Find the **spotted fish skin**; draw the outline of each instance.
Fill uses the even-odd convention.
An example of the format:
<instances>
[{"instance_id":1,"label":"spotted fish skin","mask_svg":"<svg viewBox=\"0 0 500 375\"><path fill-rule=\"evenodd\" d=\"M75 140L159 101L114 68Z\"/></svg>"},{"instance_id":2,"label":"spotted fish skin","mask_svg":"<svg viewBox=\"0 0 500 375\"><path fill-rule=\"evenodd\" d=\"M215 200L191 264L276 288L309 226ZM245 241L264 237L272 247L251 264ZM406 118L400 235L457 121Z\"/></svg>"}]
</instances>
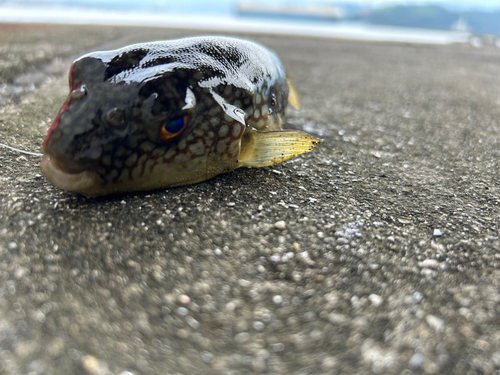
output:
<instances>
[{"instance_id":1,"label":"spotted fish skin","mask_svg":"<svg viewBox=\"0 0 500 375\"><path fill-rule=\"evenodd\" d=\"M113 193L169 187L199 182L238 168L243 134L248 128L263 131L280 130L288 100L289 88L283 66L275 54L259 44L244 40L222 37L196 37L176 40L137 44L111 51L94 52L83 56L73 63L69 74L70 93L59 114L54 121L44 144L45 155L41 165L44 173L53 184L64 189L89 196L99 196ZM166 142L160 135L162 126L177 119L185 119L185 130L178 136Z\"/></svg>"}]
</instances>

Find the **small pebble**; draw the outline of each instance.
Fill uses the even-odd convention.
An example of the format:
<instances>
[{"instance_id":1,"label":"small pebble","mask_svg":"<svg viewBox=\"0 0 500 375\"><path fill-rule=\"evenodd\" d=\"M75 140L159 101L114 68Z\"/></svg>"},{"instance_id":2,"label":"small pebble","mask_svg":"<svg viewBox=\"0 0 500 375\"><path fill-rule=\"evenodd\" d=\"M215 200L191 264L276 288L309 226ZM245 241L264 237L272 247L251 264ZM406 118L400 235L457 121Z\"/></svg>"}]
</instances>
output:
<instances>
[{"instance_id":1,"label":"small pebble","mask_svg":"<svg viewBox=\"0 0 500 375\"><path fill-rule=\"evenodd\" d=\"M412 296L413 300L418 303L422 301L424 296L423 295L421 292L414 292Z\"/></svg>"},{"instance_id":2,"label":"small pebble","mask_svg":"<svg viewBox=\"0 0 500 375\"><path fill-rule=\"evenodd\" d=\"M186 339L190 336L190 332L186 329L179 329L176 333L177 337L181 339Z\"/></svg>"},{"instance_id":3,"label":"small pebble","mask_svg":"<svg viewBox=\"0 0 500 375\"><path fill-rule=\"evenodd\" d=\"M265 328L265 324L260 321L255 321L252 323L252 327L257 331L263 331Z\"/></svg>"},{"instance_id":4,"label":"small pebble","mask_svg":"<svg viewBox=\"0 0 500 375\"><path fill-rule=\"evenodd\" d=\"M238 282L239 285L243 287L250 287L252 283L250 283L252 282L244 279L239 279Z\"/></svg>"},{"instance_id":5,"label":"small pebble","mask_svg":"<svg viewBox=\"0 0 500 375\"><path fill-rule=\"evenodd\" d=\"M272 298L274 304L279 305L283 302L283 299L281 295L277 295L273 296L273 300Z\"/></svg>"},{"instance_id":6,"label":"small pebble","mask_svg":"<svg viewBox=\"0 0 500 375\"><path fill-rule=\"evenodd\" d=\"M240 334L235 335L234 340L236 343L241 344L248 342L250 340L250 336L249 334L245 332L238 333Z\"/></svg>"},{"instance_id":7,"label":"small pebble","mask_svg":"<svg viewBox=\"0 0 500 375\"><path fill-rule=\"evenodd\" d=\"M458 309L459 316L460 315L469 320L471 320L473 317L473 315L470 309L465 307L462 307Z\"/></svg>"},{"instance_id":8,"label":"small pebble","mask_svg":"<svg viewBox=\"0 0 500 375\"><path fill-rule=\"evenodd\" d=\"M85 355L87 356L82 357L82 366L85 372L86 373L90 375L99 375L104 374L107 372L108 368L107 363L99 360L93 356L89 355Z\"/></svg>"},{"instance_id":9,"label":"small pebble","mask_svg":"<svg viewBox=\"0 0 500 375\"><path fill-rule=\"evenodd\" d=\"M442 353L441 355L440 353L437 359L437 363L442 367L448 364L450 360L450 356L446 353Z\"/></svg>"},{"instance_id":10,"label":"small pebble","mask_svg":"<svg viewBox=\"0 0 500 375\"><path fill-rule=\"evenodd\" d=\"M309 289L304 292L304 297L309 298L313 296L316 292L314 289Z\"/></svg>"},{"instance_id":11,"label":"small pebble","mask_svg":"<svg viewBox=\"0 0 500 375\"><path fill-rule=\"evenodd\" d=\"M427 315L426 320L426 321L429 325L432 328L437 332L439 332L443 330L445 325L444 320L441 319L433 315Z\"/></svg>"},{"instance_id":12,"label":"small pebble","mask_svg":"<svg viewBox=\"0 0 500 375\"><path fill-rule=\"evenodd\" d=\"M178 300L181 304L188 305L190 302L190 297L184 294L182 294L178 296Z\"/></svg>"},{"instance_id":13,"label":"small pebble","mask_svg":"<svg viewBox=\"0 0 500 375\"><path fill-rule=\"evenodd\" d=\"M230 313L234 312L237 307L237 304L233 302L228 302L225 306L225 310Z\"/></svg>"},{"instance_id":14,"label":"small pebble","mask_svg":"<svg viewBox=\"0 0 500 375\"><path fill-rule=\"evenodd\" d=\"M68 354L70 358L74 360L78 360L79 359L81 354L80 353L79 351L73 348L72 348L68 350Z\"/></svg>"},{"instance_id":15,"label":"small pebble","mask_svg":"<svg viewBox=\"0 0 500 375\"><path fill-rule=\"evenodd\" d=\"M212 362L214 357L210 352L206 351L205 351L201 353L201 358L204 363L210 363Z\"/></svg>"},{"instance_id":16,"label":"small pebble","mask_svg":"<svg viewBox=\"0 0 500 375\"><path fill-rule=\"evenodd\" d=\"M500 367L500 352L498 351L497 351L492 354L491 359L492 362L496 367Z\"/></svg>"},{"instance_id":17,"label":"small pebble","mask_svg":"<svg viewBox=\"0 0 500 375\"><path fill-rule=\"evenodd\" d=\"M186 308L182 307L181 307L177 309L177 313L181 316L186 316L190 313L189 312Z\"/></svg>"},{"instance_id":18,"label":"small pebble","mask_svg":"<svg viewBox=\"0 0 500 375\"><path fill-rule=\"evenodd\" d=\"M304 313L304 320L308 322L311 322L315 320L316 316L317 315L313 312L311 311Z\"/></svg>"},{"instance_id":19,"label":"small pebble","mask_svg":"<svg viewBox=\"0 0 500 375\"><path fill-rule=\"evenodd\" d=\"M229 207L231 207L235 206L235 203L234 202L229 202L225 204Z\"/></svg>"},{"instance_id":20,"label":"small pebble","mask_svg":"<svg viewBox=\"0 0 500 375\"><path fill-rule=\"evenodd\" d=\"M200 323L195 319L192 317L188 316L186 319L187 322L189 326L193 329L198 329L200 327Z\"/></svg>"},{"instance_id":21,"label":"small pebble","mask_svg":"<svg viewBox=\"0 0 500 375\"><path fill-rule=\"evenodd\" d=\"M434 229L433 236L436 237L441 237L442 235L442 233L440 229Z\"/></svg>"},{"instance_id":22,"label":"small pebble","mask_svg":"<svg viewBox=\"0 0 500 375\"><path fill-rule=\"evenodd\" d=\"M84 371L90 374L92 374L96 373L96 370L99 366L99 361L94 357L90 355L87 355L82 358L82 364Z\"/></svg>"},{"instance_id":23,"label":"small pebble","mask_svg":"<svg viewBox=\"0 0 500 375\"><path fill-rule=\"evenodd\" d=\"M284 230L286 226L286 222L281 220L279 221L277 221L274 225L277 229Z\"/></svg>"},{"instance_id":24,"label":"small pebble","mask_svg":"<svg viewBox=\"0 0 500 375\"><path fill-rule=\"evenodd\" d=\"M272 262L277 263L281 261L281 258L279 254L274 254L268 259Z\"/></svg>"},{"instance_id":25,"label":"small pebble","mask_svg":"<svg viewBox=\"0 0 500 375\"><path fill-rule=\"evenodd\" d=\"M370 294L368 298L372 304L373 305L376 307L379 307L383 302L383 298L380 296L376 294Z\"/></svg>"},{"instance_id":26,"label":"small pebble","mask_svg":"<svg viewBox=\"0 0 500 375\"><path fill-rule=\"evenodd\" d=\"M489 351L491 344L488 342L484 340L477 340L475 344L475 347L485 352Z\"/></svg>"},{"instance_id":27,"label":"small pebble","mask_svg":"<svg viewBox=\"0 0 500 375\"><path fill-rule=\"evenodd\" d=\"M437 260L433 259L426 259L420 263L420 266L423 268L436 269L439 267L439 263Z\"/></svg>"},{"instance_id":28,"label":"small pebble","mask_svg":"<svg viewBox=\"0 0 500 375\"><path fill-rule=\"evenodd\" d=\"M322 369L325 371L329 371L334 369L338 367L339 365L339 361L334 357L327 357L323 359L322 364Z\"/></svg>"},{"instance_id":29,"label":"small pebble","mask_svg":"<svg viewBox=\"0 0 500 375\"><path fill-rule=\"evenodd\" d=\"M412 357L409 362L409 367L413 370L418 370L418 369L422 368L424 361L424 356L420 353L415 353Z\"/></svg>"},{"instance_id":30,"label":"small pebble","mask_svg":"<svg viewBox=\"0 0 500 375\"><path fill-rule=\"evenodd\" d=\"M126 262L127 266L131 268L135 271L137 272L141 272L141 265L137 262L131 259Z\"/></svg>"},{"instance_id":31,"label":"small pebble","mask_svg":"<svg viewBox=\"0 0 500 375\"><path fill-rule=\"evenodd\" d=\"M260 358L266 359L267 360L270 356L270 354L268 350L264 349L261 349L257 351L256 356Z\"/></svg>"},{"instance_id":32,"label":"small pebble","mask_svg":"<svg viewBox=\"0 0 500 375\"><path fill-rule=\"evenodd\" d=\"M270 349L274 352L278 353L283 351L285 348L284 344L280 343L278 343L270 345Z\"/></svg>"}]
</instances>

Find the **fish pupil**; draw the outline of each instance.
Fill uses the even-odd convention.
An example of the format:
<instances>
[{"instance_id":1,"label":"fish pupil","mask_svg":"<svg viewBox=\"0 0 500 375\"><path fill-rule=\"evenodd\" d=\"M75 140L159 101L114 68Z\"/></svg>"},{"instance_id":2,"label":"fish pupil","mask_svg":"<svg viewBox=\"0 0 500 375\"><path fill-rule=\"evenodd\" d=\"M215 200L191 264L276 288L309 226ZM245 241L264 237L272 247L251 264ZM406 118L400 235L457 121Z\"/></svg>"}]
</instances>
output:
<instances>
[{"instance_id":1,"label":"fish pupil","mask_svg":"<svg viewBox=\"0 0 500 375\"><path fill-rule=\"evenodd\" d=\"M166 123L164 127L166 131L170 132L171 133L176 133L180 132L183 128L184 124L184 119L182 116L181 118L171 121L168 123Z\"/></svg>"}]
</instances>

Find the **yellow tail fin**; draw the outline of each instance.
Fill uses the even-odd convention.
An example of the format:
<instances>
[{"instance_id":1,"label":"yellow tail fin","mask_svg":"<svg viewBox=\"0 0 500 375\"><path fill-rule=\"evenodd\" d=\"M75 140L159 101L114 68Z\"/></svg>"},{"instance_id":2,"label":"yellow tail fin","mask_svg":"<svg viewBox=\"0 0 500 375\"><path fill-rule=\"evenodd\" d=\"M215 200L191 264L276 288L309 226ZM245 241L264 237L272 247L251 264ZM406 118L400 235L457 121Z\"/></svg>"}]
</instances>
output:
<instances>
[{"instance_id":1,"label":"yellow tail fin","mask_svg":"<svg viewBox=\"0 0 500 375\"><path fill-rule=\"evenodd\" d=\"M296 130L268 131L261 132L253 129L247 129L243 135L240 156L238 161L239 167L261 167L270 166L287 160L297 155L311 151L315 145L322 142L322 140Z\"/></svg>"}]
</instances>

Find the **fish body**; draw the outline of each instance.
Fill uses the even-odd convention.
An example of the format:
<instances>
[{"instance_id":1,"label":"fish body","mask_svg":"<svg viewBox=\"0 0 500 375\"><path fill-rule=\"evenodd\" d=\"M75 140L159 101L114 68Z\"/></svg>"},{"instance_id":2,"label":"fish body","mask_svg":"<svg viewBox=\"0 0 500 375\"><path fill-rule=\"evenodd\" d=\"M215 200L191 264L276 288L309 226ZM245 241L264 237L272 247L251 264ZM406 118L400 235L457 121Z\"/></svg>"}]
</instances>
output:
<instances>
[{"instance_id":1,"label":"fish body","mask_svg":"<svg viewBox=\"0 0 500 375\"><path fill-rule=\"evenodd\" d=\"M89 196L100 196L114 193L170 187L200 182L242 166L255 167L271 165L312 149L320 140L298 131L281 131L287 101L298 106L298 99L278 57L263 46L249 41L223 37L196 37L176 40L137 44L111 51L92 52L77 59L70 68L69 78L70 94L53 123L44 143L43 172L53 184L63 189Z\"/></svg>"}]
</instances>

